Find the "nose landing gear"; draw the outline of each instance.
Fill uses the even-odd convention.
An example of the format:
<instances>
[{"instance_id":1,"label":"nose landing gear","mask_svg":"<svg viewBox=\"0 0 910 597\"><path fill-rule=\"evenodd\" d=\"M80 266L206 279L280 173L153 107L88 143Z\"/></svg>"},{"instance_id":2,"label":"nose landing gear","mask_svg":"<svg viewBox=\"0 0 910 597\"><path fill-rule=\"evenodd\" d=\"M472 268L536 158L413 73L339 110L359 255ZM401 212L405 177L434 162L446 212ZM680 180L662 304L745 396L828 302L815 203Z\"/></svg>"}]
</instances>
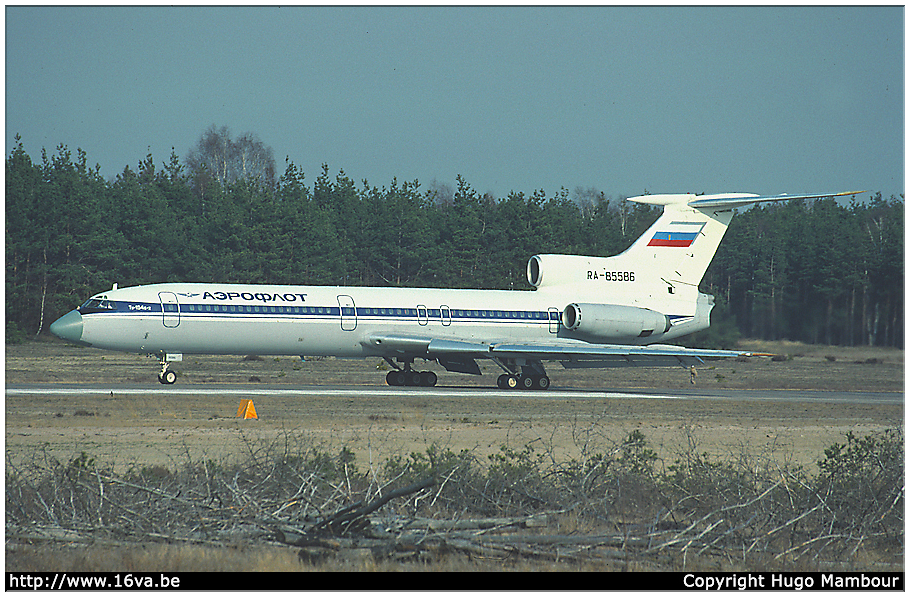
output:
<instances>
[{"instance_id":1,"label":"nose landing gear","mask_svg":"<svg viewBox=\"0 0 910 597\"><path fill-rule=\"evenodd\" d=\"M162 365L162 369L158 375L158 379L159 383L168 385L176 383L177 376L176 372L169 369L169 363L165 362Z\"/></svg>"},{"instance_id":2,"label":"nose landing gear","mask_svg":"<svg viewBox=\"0 0 910 597\"><path fill-rule=\"evenodd\" d=\"M169 369L170 363L176 361L182 361L182 354L159 354L158 357L161 368L160 372L158 374L158 380L160 384L170 385L175 383L177 379L177 373Z\"/></svg>"}]
</instances>

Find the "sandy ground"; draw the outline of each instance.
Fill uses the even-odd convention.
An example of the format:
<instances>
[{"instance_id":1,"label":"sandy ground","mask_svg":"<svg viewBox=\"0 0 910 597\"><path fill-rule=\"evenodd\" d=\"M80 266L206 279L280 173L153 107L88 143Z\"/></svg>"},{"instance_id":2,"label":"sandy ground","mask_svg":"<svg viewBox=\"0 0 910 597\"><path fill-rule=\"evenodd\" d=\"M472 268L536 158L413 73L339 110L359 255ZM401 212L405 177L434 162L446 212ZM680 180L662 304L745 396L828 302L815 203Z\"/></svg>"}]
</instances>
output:
<instances>
[{"instance_id":1,"label":"sandy ground","mask_svg":"<svg viewBox=\"0 0 910 597\"><path fill-rule=\"evenodd\" d=\"M237 395L117 395L118 384L159 389L156 361L147 357L88 349L47 340L6 347L6 384L110 384L113 393L102 395L30 395L5 398L7 469L47 455L63 461L86 454L116 468L153 464L177 468L189 458L221 459L239 456L244 450L302 442L337 453L344 445L356 453L359 466L377 467L390 457L425 451L432 444L455 451L472 450L481 458L507 445L515 449L529 444L537 451L551 450L557 457L575 458L586 447L609 446L634 430L640 430L667 466L690 441L696 441L699 451L722 457L775 458L812 466L830 444L843 441L846 432L862 435L903 424L903 404L847 403L830 400L766 400L761 392L733 393L731 399L608 398L547 397L517 391L485 396L429 397L416 388L392 397L308 394L307 388L384 386L384 371L379 360L301 360L297 358L187 357L174 367L181 374L176 387L210 389L215 384L241 384L245 387L292 387L300 390L290 395L255 397L258 420L237 419ZM757 357L744 362L728 360L708 363L699 369L696 390L720 388L760 390L808 389L904 393L904 351L818 347L778 343L748 348L790 355L786 362ZM677 369L564 370L555 364L549 367L553 389L588 388L645 391L692 389L687 370ZM493 387L498 370L485 363L483 378L448 373L433 365L442 386Z\"/></svg>"}]
</instances>

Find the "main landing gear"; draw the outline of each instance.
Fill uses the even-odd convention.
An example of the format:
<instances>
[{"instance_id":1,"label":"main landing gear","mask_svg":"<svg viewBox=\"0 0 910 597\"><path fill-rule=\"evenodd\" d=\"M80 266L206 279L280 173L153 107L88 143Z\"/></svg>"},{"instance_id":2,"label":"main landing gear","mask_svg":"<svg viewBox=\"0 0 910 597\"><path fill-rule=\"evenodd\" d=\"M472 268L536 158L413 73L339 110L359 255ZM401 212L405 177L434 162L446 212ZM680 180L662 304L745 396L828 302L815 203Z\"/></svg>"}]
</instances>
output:
<instances>
[{"instance_id":1,"label":"main landing gear","mask_svg":"<svg viewBox=\"0 0 910 597\"><path fill-rule=\"evenodd\" d=\"M547 390L550 386L550 380L545 371L543 365L540 361L534 361L511 359L492 359L506 372L497 379L497 388L505 390L515 389L532 390ZM437 375L431 371L416 371L412 370L413 360L408 360L401 366L388 357L384 357L385 361L394 369L387 373L386 380L389 386L408 386L431 387L435 386L437 382Z\"/></svg>"},{"instance_id":2,"label":"main landing gear","mask_svg":"<svg viewBox=\"0 0 910 597\"><path fill-rule=\"evenodd\" d=\"M415 371L410 371L398 370L389 372L386 377L387 384L391 386L414 386L431 387L436 385L437 381L437 375L431 371L425 371L421 372Z\"/></svg>"},{"instance_id":3,"label":"main landing gear","mask_svg":"<svg viewBox=\"0 0 910 597\"><path fill-rule=\"evenodd\" d=\"M547 375L537 375L533 374L529 375L520 374L522 375L503 374L498 377L497 384L498 389L504 389L544 390L548 389L550 385L550 381Z\"/></svg>"},{"instance_id":4,"label":"main landing gear","mask_svg":"<svg viewBox=\"0 0 910 597\"><path fill-rule=\"evenodd\" d=\"M550 387L550 380L545 371L543 365L540 361L505 361L493 359L505 372L497 380L497 387L501 389L545 390Z\"/></svg>"},{"instance_id":5,"label":"main landing gear","mask_svg":"<svg viewBox=\"0 0 910 597\"><path fill-rule=\"evenodd\" d=\"M433 371L425 371L421 372L412 370L412 362L406 362L403 369L398 367L394 362L387 358L385 360L396 369L388 372L386 379L388 385L393 386L409 386L432 387L436 385L438 377Z\"/></svg>"}]
</instances>

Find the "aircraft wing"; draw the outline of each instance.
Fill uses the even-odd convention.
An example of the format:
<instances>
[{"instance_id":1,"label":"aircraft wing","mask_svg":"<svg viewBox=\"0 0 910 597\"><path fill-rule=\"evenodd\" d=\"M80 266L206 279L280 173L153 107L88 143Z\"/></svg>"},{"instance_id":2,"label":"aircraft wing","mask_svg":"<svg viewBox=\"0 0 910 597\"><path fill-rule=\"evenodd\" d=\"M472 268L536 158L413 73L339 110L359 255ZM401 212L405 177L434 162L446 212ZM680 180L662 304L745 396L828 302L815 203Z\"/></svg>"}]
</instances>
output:
<instances>
[{"instance_id":1,"label":"aircraft wing","mask_svg":"<svg viewBox=\"0 0 910 597\"><path fill-rule=\"evenodd\" d=\"M560 361L566 368L597 368L635 366L688 366L700 363L706 358L725 358L745 356L754 356L751 352L730 350L695 349L676 346L655 344L646 346L603 344L592 344L580 341L564 341L541 344L518 344L494 341L487 343L472 341L392 334L372 334L363 342L386 356L416 356L424 358L436 359L448 370L475 373L476 363L470 366L469 362L479 358L492 359L525 359L535 361ZM449 364L458 367L451 370Z\"/></svg>"},{"instance_id":2,"label":"aircraft wing","mask_svg":"<svg viewBox=\"0 0 910 597\"><path fill-rule=\"evenodd\" d=\"M594 368L607 367L642 366L687 366L702 363L704 358L727 358L753 355L749 352L739 351L685 348L680 346L658 344L643 346L577 343L558 343L542 345L495 344L490 352L494 355L503 358L526 358L540 360L560 361L563 366L569 368L590 367Z\"/></svg>"}]
</instances>

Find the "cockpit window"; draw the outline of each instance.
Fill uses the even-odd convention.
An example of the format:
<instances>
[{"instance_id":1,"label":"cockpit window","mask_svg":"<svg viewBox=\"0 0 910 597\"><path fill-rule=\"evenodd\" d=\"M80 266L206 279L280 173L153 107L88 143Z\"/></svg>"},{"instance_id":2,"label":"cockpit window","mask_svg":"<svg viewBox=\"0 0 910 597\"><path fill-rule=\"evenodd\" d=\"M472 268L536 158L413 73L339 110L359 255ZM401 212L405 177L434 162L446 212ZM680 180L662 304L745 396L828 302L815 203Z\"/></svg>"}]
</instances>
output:
<instances>
[{"instance_id":1,"label":"cockpit window","mask_svg":"<svg viewBox=\"0 0 910 597\"><path fill-rule=\"evenodd\" d=\"M78 310L82 314L86 314L110 311L115 310L115 306L108 300L106 296L94 297L86 301Z\"/></svg>"}]
</instances>

